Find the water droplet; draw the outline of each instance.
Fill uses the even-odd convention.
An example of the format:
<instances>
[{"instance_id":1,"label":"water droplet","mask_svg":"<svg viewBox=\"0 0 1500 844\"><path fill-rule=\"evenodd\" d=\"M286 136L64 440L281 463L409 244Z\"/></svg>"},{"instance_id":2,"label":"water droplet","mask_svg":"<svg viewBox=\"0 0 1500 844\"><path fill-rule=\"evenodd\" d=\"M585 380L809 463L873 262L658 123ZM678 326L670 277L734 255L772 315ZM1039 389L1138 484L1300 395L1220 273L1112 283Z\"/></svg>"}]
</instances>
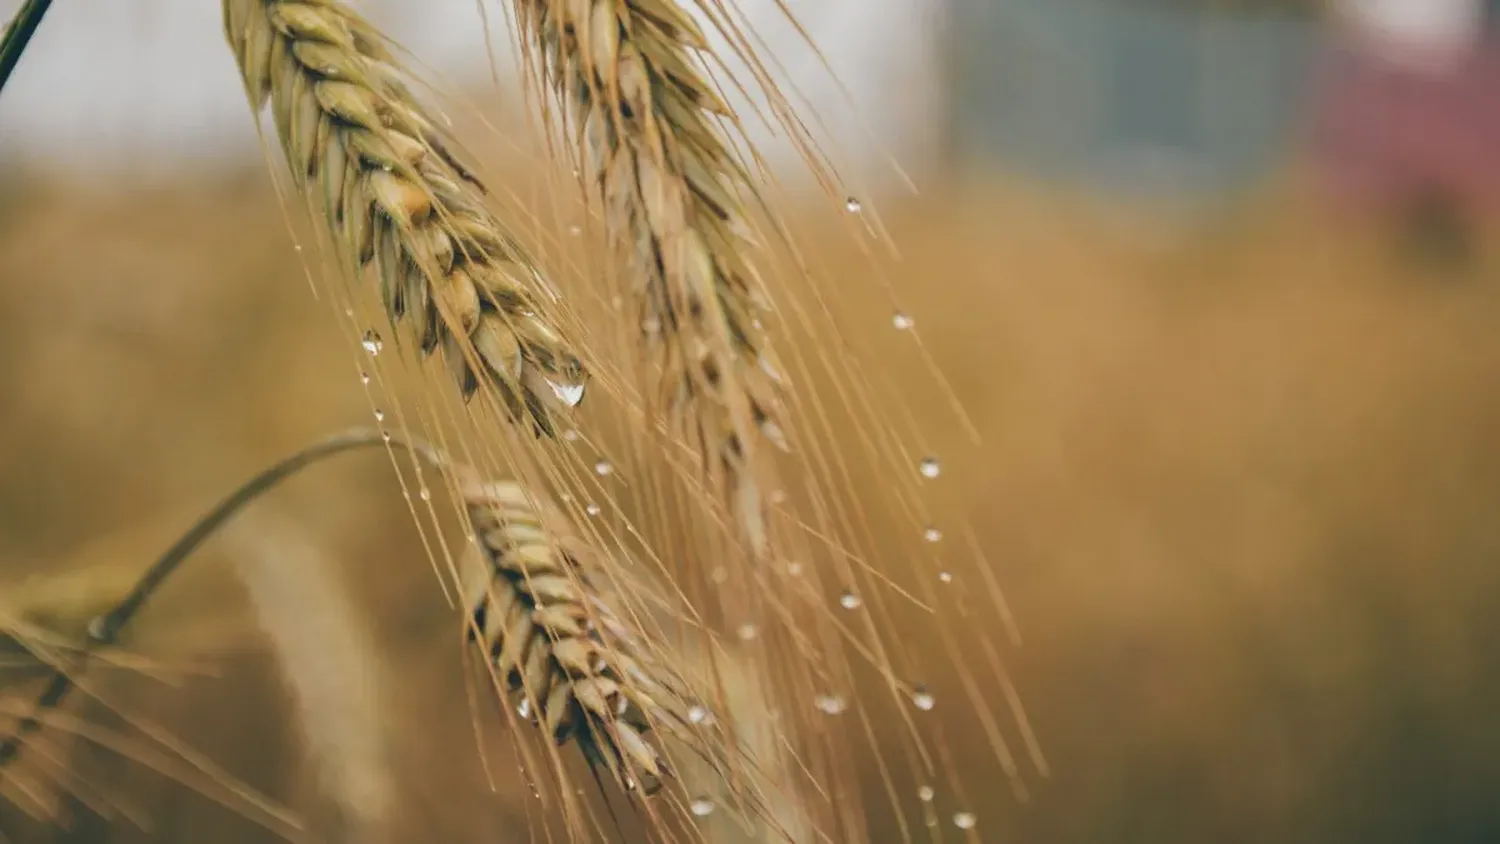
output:
<instances>
[{"instance_id":1,"label":"water droplet","mask_svg":"<svg viewBox=\"0 0 1500 844\"><path fill-rule=\"evenodd\" d=\"M695 816L704 817L711 815L715 808L715 804L711 798L704 796L693 798L690 805L690 809Z\"/></svg>"},{"instance_id":2,"label":"water droplet","mask_svg":"<svg viewBox=\"0 0 1500 844\"><path fill-rule=\"evenodd\" d=\"M711 570L710 575L711 581L716 584L722 584L728 581L728 572L726 567L721 566L717 566Z\"/></svg>"},{"instance_id":3,"label":"water droplet","mask_svg":"<svg viewBox=\"0 0 1500 844\"><path fill-rule=\"evenodd\" d=\"M930 785L924 785L918 788L918 798L924 802L931 802L935 797L935 791Z\"/></svg>"},{"instance_id":4,"label":"water droplet","mask_svg":"<svg viewBox=\"0 0 1500 844\"><path fill-rule=\"evenodd\" d=\"M300 243L298 244L294 244L294 251L298 253L303 253L303 247Z\"/></svg>"},{"instance_id":5,"label":"water droplet","mask_svg":"<svg viewBox=\"0 0 1500 844\"><path fill-rule=\"evenodd\" d=\"M531 699L527 698L521 701L517 708L517 714L523 719L528 719L531 717L532 709Z\"/></svg>"},{"instance_id":6,"label":"water droplet","mask_svg":"<svg viewBox=\"0 0 1500 844\"><path fill-rule=\"evenodd\" d=\"M688 709L687 715L689 722L696 725L711 723L712 716L708 709L704 706L695 704Z\"/></svg>"},{"instance_id":7,"label":"water droplet","mask_svg":"<svg viewBox=\"0 0 1500 844\"><path fill-rule=\"evenodd\" d=\"M596 516L600 514L601 510L600 505L590 502L585 508L587 514L591 516Z\"/></svg>"},{"instance_id":8,"label":"water droplet","mask_svg":"<svg viewBox=\"0 0 1500 844\"><path fill-rule=\"evenodd\" d=\"M613 471L613 465L607 460L601 459L596 462L594 469L597 475L604 476L609 476Z\"/></svg>"},{"instance_id":9,"label":"water droplet","mask_svg":"<svg viewBox=\"0 0 1500 844\"><path fill-rule=\"evenodd\" d=\"M950 571L944 570L939 573L939 578L941 582L946 584L953 582L953 575Z\"/></svg>"},{"instance_id":10,"label":"water droplet","mask_svg":"<svg viewBox=\"0 0 1500 844\"><path fill-rule=\"evenodd\" d=\"M611 298L611 307L615 310L619 310L623 308L624 302L623 297L616 295Z\"/></svg>"},{"instance_id":11,"label":"water droplet","mask_svg":"<svg viewBox=\"0 0 1500 844\"><path fill-rule=\"evenodd\" d=\"M430 489L424 486L419 489L419 498L424 501L431 501L432 497Z\"/></svg>"},{"instance_id":12,"label":"water droplet","mask_svg":"<svg viewBox=\"0 0 1500 844\"><path fill-rule=\"evenodd\" d=\"M940 541L943 537L942 531L935 527L930 526L924 529L923 536L924 540L929 543L935 543Z\"/></svg>"},{"instance_id":13,"label":"water droplet","mask_svg":"<svg viewBox=\"0 0 1500 844\"><path fill-rule=\"evenodd\" d=\"M919 684L914 689L912 695L912 701L917 708L924 711L929 711L933 709L935 705L935 698L925 686Z\"/></svg>"},{"instance_id":14,"label":"water droplet","mask_svg":"<svg viewBox=\"0 0 1500 844\"><path fill-rule=\"evenodd\" d=\"M920 474L924 477L930 479L934 479L940 476L942 467L940 461L935 456L930 456L925 458L920 462L919 467Z\"/></svg>"},{"instance_id":15,"label":"water droplet","mask_svg":"<svg viewBox=\"0 0 1500 844\"><path fill-rule=\"evenodd\" d=\"M901 312L896 312L892 318L893 327L897 330L911 330L914 326L914 319L908 315Z\"/></svg>"},{"instance_id":16,"label":"water droplet","mask_svg":"<svg viewBox=\"0 0 1500 844\"><path fill-rule=\"evenodd\" d=\"M771 492L770 497L771 503L779 505L785 503L787 499L787 495L785 491L781 489L776 489Z\"/></svg>"},{"instance_id":17,"label":"water droplet","mask_svg":"<svg viewBox=\"0 0 1500 844\"><path fill-rule=\"evenodd\" d=\"M385 417L385 412L379 408L375 408L373 412L376 421L383 421Z\"/></svg>"},{"instance_id":18,"label":"water droplet","mask_svg":"<svg viewBox=\"0 0 1500 844\"><path fill-rule=\"evenodd\" d=\"M975 814L968 812L959 812L954 814L953 819L953 823L957 828L967 830L975 828L977 820Z\"/></svg>"},{"instance_id":19,"label":"water droplet","mask_svg":"<svg viewBox=\"0 0 1500 844\"><path fill-rule=\"evenodd\" d=\"M749 622L740 625L737 632L740 639L744 641L751 641L757 638L759 634L758 627L754 624Z\"/></svg>"},{"instance_id":20,"label":"water droplet","mask_svg":"<svg viewBox=\"0 0 1500 844\"><path fill-rule=\"evenodd\" d=\"M346 307L344 310L345 315L349 317L353 317L354 313L353 309Z\"/></svg>"},{"instance_id":21,"label":"water droplet","mask_svg":"<svg viewBox=\"0 0 1500 844\"><path fill-rule=\"evenodd\" d=\"M641 328L644 333L650 335L655 335L661 332L661 321L654 317L649 317L641 321Z\"/></svg>"},{"instance_id":22,"label":"water droplet","mask_svg":"<svg viewBox=\"0 0 1500 844\"><path fill-rule=\"evenodd\" d=\"M851 196L846 199L846 210L851 213L859 213L862 209L862 203L855 197Z\"/></svg>"},{"instance_id":23,"label":"water droplet","mask_svg":"<svg viewBox=\"0 0 1500 844\"><path fill-rule=\"evenodd\" d=\"M840 596L839 603L846 609L854 610L861 606L862 602L860 598L856 594L851 591L846 591Z\"/></svg>"},{"instance_id":24,"label":"water droplet","mask_svg":"<svg viewBox=\"0 0 1500 844\"><path fill-rule=\"evenodd\" d=\"M569 407L575 407L584 399L585 387L583 383L573 384L546 379L557 399Z\"/></svg>"},{"instance_id":25,"label":"water droplet","mask_svg":"<svg viewBox=\"0 0 1500 844\"><path fill-rule=\"evenodd\" d=\"M825 714L834 715L840 714L845 710L846 704L844 700L841 696L829 694L821 694L815 700L815 704L817 708Z\"/></svg>"},{"instance_id":26,"label":"water droplet","mask_svg":"<svg viewBox=\"0 0 1500 844\"><path fill-rule=\"evenodd\" d=\"M366 372L361 372L360 376L362 384L367 385L371 384L371 376Z\"/></svg>"},{"instance_id":27,"label":"water droplet","mask_svg":"<svg viewBox=\"0 0 1500 844\"><path fill-rule=\"evenodd\" d=\"M390 443L392 440L392 434L388 431L382 431L382 438L385 443Z\"/></svg>"},{"instance_id":28,"label":"water droplet","mask_svg":"<svg viewBox=\"0 0 1500 844\"><path fill-rule=\"evenodd\" d=\"M376 355L383 349L383 341L377 333L372 330L365 332L360 343L367 353L372 355Z\"/></svg>"},{"instance_id":29,"label":"water droplet","mask_svg":"<svg viewBox=\"0 0 1500 844\"><path fill-rule=\"evenodd\" d=\"M787 563L787 573L792 576L800 576L803 572L804 568L802 563L795 561L791 561Z\"/></svg>"},{"instance_id":30,"label":"water droplet","mask_svg":"<svg viewBox=\"0 0 1500 844\"><path fill-rule=\"evenodd\" d=\"M580 437L579 431L575 429L569 429L563 433L563 439L570 442L577 441Z\"/></svg>"},{"instance_id":31,"label":"water droplet","mask_svg":"<svg viewBox=\"0 0 1500 844\"><path fill-rule=\"evenodd\" d=\"M569 227L569 231L570 235L577 237L581 235L583 231L582 226L574 224Z\"/></svg>"}]
</instances>

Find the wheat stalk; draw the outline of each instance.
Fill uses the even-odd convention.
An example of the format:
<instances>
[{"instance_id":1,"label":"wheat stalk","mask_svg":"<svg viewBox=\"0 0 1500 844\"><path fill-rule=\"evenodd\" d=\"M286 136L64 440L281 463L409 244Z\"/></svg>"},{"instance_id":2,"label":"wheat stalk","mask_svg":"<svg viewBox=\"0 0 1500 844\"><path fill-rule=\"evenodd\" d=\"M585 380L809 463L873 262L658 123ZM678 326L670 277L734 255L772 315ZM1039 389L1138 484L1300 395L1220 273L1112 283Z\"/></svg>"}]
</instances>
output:
<instances>
[{"instance_id":1,"label":"wheat stalk","mask_svg":"<svg viewBox=\"0 0 1500 844\"><path fill-rule=\"evenodd\" d=\"M603 198L607 232L632 255L641 338L661 367L659 397L702 457L705 471L726 496L732 513L758 556L766 550L765 513L756 476L758 435L781 449L788 447L779 419L783 412L777 370L769 354L760 319L770 308L755 271L742 196L754 196L749 177L732 153L717 122L732 113L697 69L697 56L709 49L703 33L675 0L514 0L522 31L540 50L541 75L587 135L590 177Z\"/></svg>"},{"instance_id":2,"label":"wheat stalk","mask_svg":"<svg viewBox=\"0 0 1500 844\"><path fill-rule=\"evenodd\" d=\"M668 770L662 754L643 737L654 726L685 727L692 702L673 681L653 669L654 660L641 632L613 612L594 576L600 569L599 553L570 529L562 511L539 495L513 483L485 483L472 476L460 488L476 540L463 559L461 571L466 606L471 612L470 638L484 648L505 691L519 696L522 716L534 719L556 743L576 742L592 765L605 767L624 788L655 794Z\"/></svg>"},{"instance_id":3,"label":"wheat stalk","mask_svg":"<svg viewBox=\"0 0 1500 844\"><path fill-rule=\"evenodd\" d=\"M552 413L579 403L586 375L578 353L549 319L543 294L556 295L527 252L483 204L483 187L467 167L454 156L434 120L406 85L407 73L385 45L380 33L338 0L223 0L224 26L252 105L258 112L269 100L277 133L296 185L322 207L330 235L352 267L374 266L386 312L395 324L410 324L425 355L439 348L467 400L484 381L494 386L514 419L529 413L539 431L553 433Z\"/></svg>"}]
</instances>

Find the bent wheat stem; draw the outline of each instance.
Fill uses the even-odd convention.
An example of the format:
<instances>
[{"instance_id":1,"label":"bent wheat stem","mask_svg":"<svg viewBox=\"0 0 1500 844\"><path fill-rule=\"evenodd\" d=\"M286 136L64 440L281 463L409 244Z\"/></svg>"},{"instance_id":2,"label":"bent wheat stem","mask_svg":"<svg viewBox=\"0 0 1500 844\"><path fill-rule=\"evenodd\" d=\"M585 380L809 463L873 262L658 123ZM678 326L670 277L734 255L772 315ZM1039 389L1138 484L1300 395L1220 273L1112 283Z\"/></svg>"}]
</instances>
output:
<instances>
[{"instance_id":1,"label":"bent wheat stem","mask_svg":"<svg viewBox=\"0 0 1500 844\"><path fill-rule=\"evenodd\" d=\"M375 29L339 0L223 0L224 26L253 108L258 111L269 102L278 136L296 185L323 209L327 229L351 268L374 266L386 312L394 324L409 324L424 355L440 349L466 400L485 382L496 390L513 419L529 414L539 432L554 433L552 415L581 401L586 374L578 354L551 321L545 296L555 295L527 251L483 205L483 187L469 169L454 156L435 122L407 86L407 75Z\"/></svg>"},{"instance_id":2,"label":"bent wheat stem","mask_svg":"<svg viewBox=\"0 0 1500 844\"><path fill-rule=\"evenodd\" d=\"M760 319L770 306L755 273L741 196L752 195L749 177L732 153L716 122L732 113L697 69L697 55L709 49L703 33L675 0L514 0L518 20L528 42L540 50L541 74L587 137L590 175L604 202L604 215L611 238L631 253L642 340L662 369L658 398L701 456L704 470L723 492L742 531L758 556L766 550L765 511L756 479L759 441L788 447L778 418L783 412L777 371L768 353Z\"/></svg>"},{"instance_id":3,"label":"bent wheat stem","mask_svg":"<svg viewBox=\"0 0 1500 844\"><path fill-rule=\"evenodd\" d=\"M51 0L27 0L7 27L3 40L0 40L0 90L3 90L15 68L51 5Z\"/></svg>"}]
</instances>

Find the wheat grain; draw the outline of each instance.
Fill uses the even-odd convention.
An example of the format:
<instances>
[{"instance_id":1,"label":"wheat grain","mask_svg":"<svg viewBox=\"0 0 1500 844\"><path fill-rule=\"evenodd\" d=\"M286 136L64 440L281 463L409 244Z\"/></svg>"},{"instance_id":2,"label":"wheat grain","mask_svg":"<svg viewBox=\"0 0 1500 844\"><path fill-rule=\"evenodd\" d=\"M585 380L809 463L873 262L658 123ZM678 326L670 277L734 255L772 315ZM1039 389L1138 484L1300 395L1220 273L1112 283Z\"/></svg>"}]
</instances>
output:
<instances>
[{"instance_id":1,"label":"wheat grain","mask_svg":"<svg viewBox=\"0 0 1500 844\"><path fill-rule=\"evenodd\" d=\"M632 255L641 337L662 368L658 394L677 426L700 452L705 470L726 495L732 513L758 556L765 551L767 540L756 453L760 437L785 450L778 372L769 354L761 322L770 307L755 271L741 197L754 196L749 177L732 153L717 122L731 111L698 71L695 57L709 47L697 24L672 0L514 0L518 20L530 43L539 46L543 80L572 113L587 137L590 176L602 197L609 235Z\"/></svg>"},{"instance_id":2,"label":"wheat grain","mask_svg":"<svg viewBox=\"0 0 1500 844\"><path fill-rule=\"evenodd\" d=\"M224 26L253 108L259 111L269 100L278 136L296 185L323 209L329 231L352 268L374 267L386 311L393 323L410 325L424 355L440 348L466 399L485 381L494 386L514 419L529 413L539 431L553 433L553 413L578 404L586 376L580 357L548 318L545 296L553 290L522 246L483 205L483 186L453 154L434 121L405 82L407 75L373 27L338 0L223 0Z\"/></svg>"},{"instance_id":3,"label":"wheat grain","mask_svg":"<svg viewBox=\"0 0 1500 844\"><path fill-rule=\"evenodd\" d=\"M461 568L466 604L473 614L469 636L484 646L506 691L519 696L519 712L537 721L557 743L576 742L592 765L605 767L622 786L653 795L669 771L661 752L644 737L655 726L677 731L686 725L691 702L676 682L654 669L654 660L641 633L612 611L593 575L600 570L595 550L567 529L564 514L546 500L514 483L481 483L471 476L462 491L475 539Z\"/></svg>"}]
</instances>

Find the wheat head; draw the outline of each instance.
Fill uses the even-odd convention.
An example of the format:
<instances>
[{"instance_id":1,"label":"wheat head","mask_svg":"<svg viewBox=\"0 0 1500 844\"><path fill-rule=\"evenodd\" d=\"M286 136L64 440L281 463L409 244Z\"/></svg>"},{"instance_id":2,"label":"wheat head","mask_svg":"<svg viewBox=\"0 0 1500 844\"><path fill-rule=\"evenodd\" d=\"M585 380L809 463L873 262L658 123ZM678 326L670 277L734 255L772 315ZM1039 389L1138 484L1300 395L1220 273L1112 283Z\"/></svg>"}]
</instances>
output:
<instances>
[{"instance_id":1,"label":"wheat head","mask_svg":"<svg viewBox=\"0 0 1500 844\"><path fill-rule=\"evenodd\" d=\"M607 232L632 255L641 338L662 368L658 397L701 456L705 471L726 496L731 510L757 555L766 549L764 507L757 482L756 445L761 438L785 450L778 371L769 354L761 320L770 307L755 271L742 197L753 196L749 177L732 153L717 121L732 114L696 67L697 55L709 47L697 24L672 0L514 0L522 32L539 49L543 80L573 114L587 138L590 176L603 198Z\"/></svg>"},{"instance_id":2,"label":"wheat head","mask_svg":"<svg viewBox=\"0 0 1500 844\"><path fill-rule=\"evenodd\" d=\"M406 73L377 30L339 0L223 0L224 26L254 110L270 102L277 134L296 185L321 206L330 234L350 266L361 269L373 263L386 312L394 324L410 324L424 355L440 348L466 400L484 383L492 384L514 419L529 414L539 432L554 432L553 414L578 403L587 374L578 354L549 319L545 305L551 287L521 244L483 204L483 185L451 151L435 121L410 90Z\"/></svg>"},{"instance_id":3,"label":"wheat head","mask_svg":"<svg viewBox=\"0 0 1500 844\"><path fill-rule=\"evenodd\" d=\"M652 728L663 728L694 743L704 730L687 730L693 703L680 684L659 668L647 636L613 610L596 576L600 571L599 553L570 528L561 509L516 483L484 483L471 476L461 488L475 540L463 562L461 572L466 606L471 613L469 637L484 649L505 692L519 698L519 712L541 725L557 744L576 743L592 766L603 766L623 788L651 795L660 789L669 767L659 748L645 739Z\"/></svg>"}]
</instances>

